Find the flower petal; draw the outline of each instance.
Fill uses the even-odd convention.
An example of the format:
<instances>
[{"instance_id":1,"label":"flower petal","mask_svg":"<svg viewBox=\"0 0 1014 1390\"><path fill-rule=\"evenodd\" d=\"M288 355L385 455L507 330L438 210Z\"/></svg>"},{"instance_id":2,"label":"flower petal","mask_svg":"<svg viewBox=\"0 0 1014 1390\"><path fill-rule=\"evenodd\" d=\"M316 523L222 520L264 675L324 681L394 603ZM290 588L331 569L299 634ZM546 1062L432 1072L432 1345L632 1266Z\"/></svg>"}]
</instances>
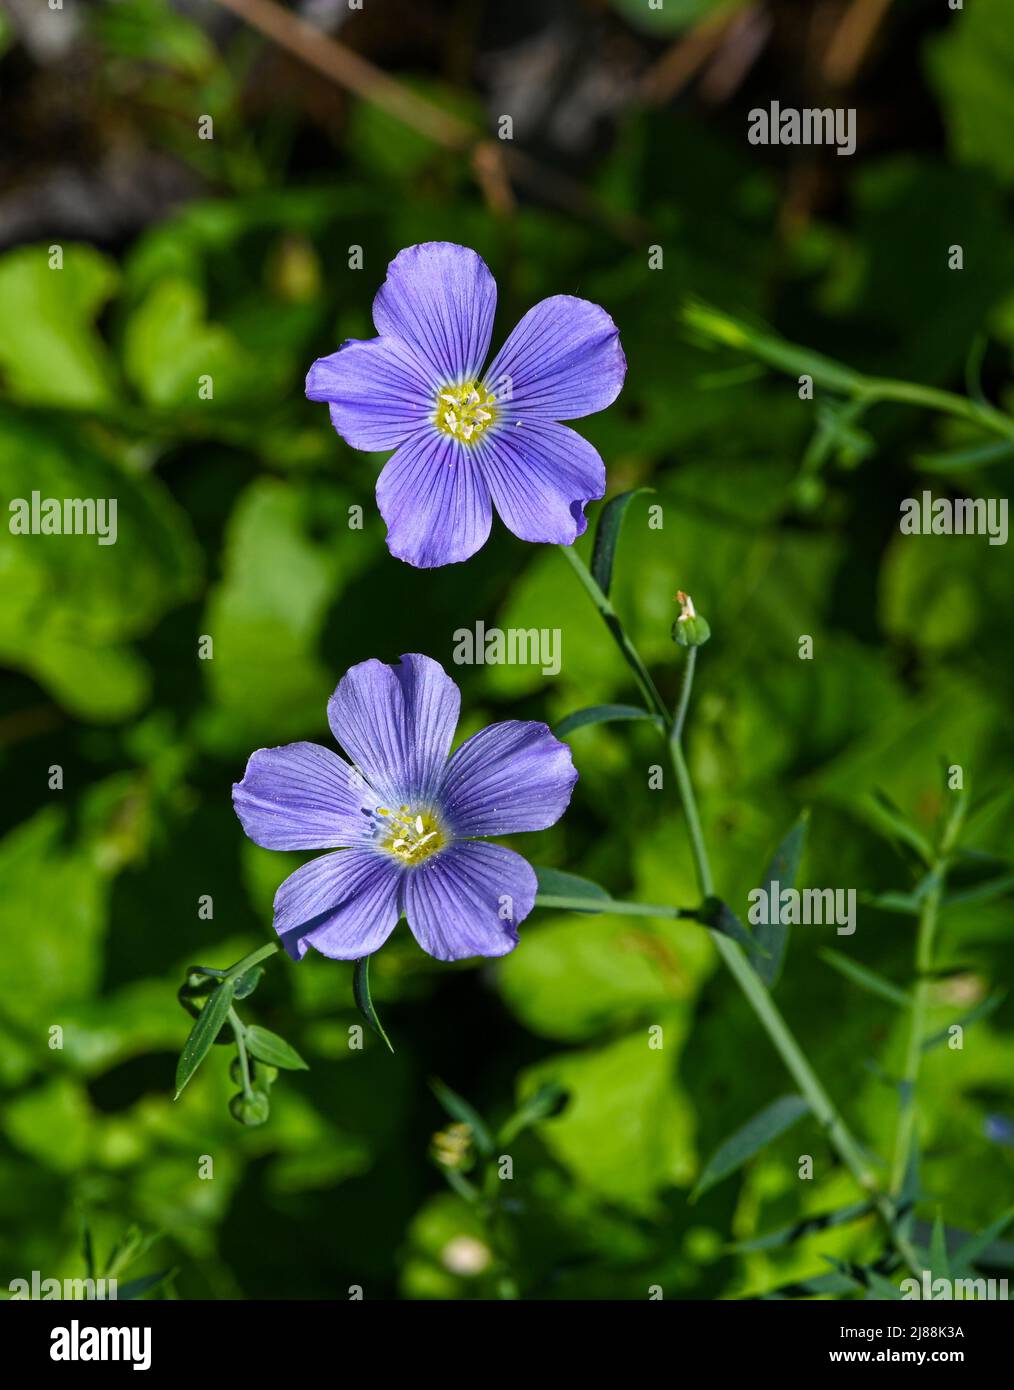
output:
<instances>
[{"instance_id":1,"label":"flower petal","mask_svg":"<svg viewBox=\"0 0 1014 1390\"><path fill-rule=\"evenodd\" d=\"M421 361L436 369L444 385L471 381L478 375L489 349L497 295L495 281L484 261L471 249L449 242L429 242L404 249L389 265L387 278L374 299L373 316L378 333L399 338L414 349Z\"/></svg>"},{"instance_id":2,"label":"flower petal","mask_svg":"<svg viewBox=\"0 0 1014 1390\"><path fill-rule=\"evenodd\" d=\"M483 379L488 389L494 392L508 421L521 417L571 421L607 407L621 391L627 367L616 325L605 310L590 301L562 294L541 301L525 314L509 337Z\"/></svg>"},{"instance_id":3,"label":"flower petal","mask_svg":"<svg viewBox=\"0 0 1014 1390\"><path fill-rule=\"evenodd\" d=\"M459 835L495 835L548 828L565 812L578 776L569 747L555 738L545 723L525 721L506 721L486 727L463 743L447 765L440 791L440 805L453 831Z\"/></svg>"},{"instance_id":4,"label":"flower petal","mask_svg":"<svg viewBox=\"0 0 1014 1390\"><path fill-rule=\"evenodd\" d=\"M327 707L330 729L376 793L396 805L435 798L459 717L460 693L456 684L436 661L419 654L405 654L394 667L372 659L352 667L340 681Z\"/></svg>"},{"instance_id":5,"label":"flower petal","mask_svg":"<svg viewBox=\"0 0 1014 1390\"><path fill-rule=\"evenodd\" d=\"M474 451L458 441L434 430L423 430L404 443L386 463L377 482L376 494L380 511L388 527L387 544L391 554L417 567L428 568L464 561L480 549L488 538L493 518L489 488L479 468Z\"/></svg>"},{"instance_id":6,"label":"flower petal","mask_svg":"<svg viewBox=\"0 0 1014 1390\"><path fill-rule=\"evenodd\" d=\"M406 873L404 881L404 909L410 928L422 948L434 958L447 961L479 956L503 956L517 944L517 926L532 911L538 884L533 868L518 854L501 846L475 841L466 841L454 845Z\"/></svg>"},{"instance_id":7,"label":"flower petal","mask_svg":"<svg viewBox=\"0 0 1014 1390\"><path fill-rule=\"evenodd\" d=\"M483 437L477 448L480 467L492 493L494 505L507 527L523 541L570 544L587 529L584 505L605 495L605 464L593 445L565 425L528 417L514 426L506 425Z\"/></svg>"},{"instance_id":8,"label":"flower petal","mask_svg":"<svg viewBox=\"0 0 1014 1390\"><path fill-rule=\"evenodd\" d=\"M370 340L348 340L334 354L315 360L306 378L306 394L310 400L329 402L332 425L352 448L375 451L395 448L434 416L439 381L420 364L415 353L398 340L382 337Z\"/></svg>"},{"instance_id":9,"label":"flower petal","mask_svg":"<svg viewBox=\"0 0 1014 1390\"><path fill-rule=\"evenodd\" d=\"M287 952L295 959L302 958L309 944L333 959L352 960L369 955L382 945L397 923L399 890L404 870L389 856L367 849L347 849L324 855L300 867L281 884L274 899L274 926Z\"/></svg>"},{"instance_id":10,"label":"flower petal","mask_svg":"<svg viewBox=\"0 0 1014 1390\"><path fill-rule=\"evenodd\" d=\"M299 742L279 747L260 749L251 754L242 780L233 786L233 805L247 835L257 844L269 849L288 850L333 848L362 842L374 833L363 812L364 799L362 782L355 770L330 750L308 742Z\"/></svg>"}]
</instances>

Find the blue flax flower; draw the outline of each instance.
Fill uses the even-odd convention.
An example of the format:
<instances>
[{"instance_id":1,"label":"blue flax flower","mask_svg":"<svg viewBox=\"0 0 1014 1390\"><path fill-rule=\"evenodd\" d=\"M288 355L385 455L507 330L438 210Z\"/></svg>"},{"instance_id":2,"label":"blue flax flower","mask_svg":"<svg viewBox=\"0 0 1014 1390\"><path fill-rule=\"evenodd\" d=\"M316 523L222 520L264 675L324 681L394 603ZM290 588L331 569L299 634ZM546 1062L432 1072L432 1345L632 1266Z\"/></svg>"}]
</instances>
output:
<instances>
[{"instance_id":1,"label":"blue flax flower","mask_svg":"<svg viewBox=\"0 0 1014 1390\"><path fill-rule=\"evenodd\" d=\"M377 501L387 527L390 553L414 566L428 568L465 560L479 550L490 534L493 506L509 529L524 541L569 544L586 529L585 503L605 495L605 469L599 454L584 438L560 422L586 416L607 407L620 392L627 369L616 326L602 307L566 294L545 299L526 312L486 371L497 293L492 273L475 251L452 243L431 242L403 249L394 260L372 306L378 338L347 341L337 352L317 360L307 374L306 393L310 399L329 403L332 424L348 445L367 451L395 450L378 477Z\"/></svg>"},{"instance_id":2,"label":"blue flax flower","mask_svg":"<svg viewBox=\"0 0 1014 1390\"><path fill-rule=\"evenodd\" d=\"M351 761L308 741L254 752L232 798L246 834L259 845L278 850L335 849L298 868L277 890L273 924L290 956L301 959L309 944L333 959L358 959L378 950L403 914L422 949L442 961L507 954L517 943L517 927L534 906L536 874L519 854L475 837L543 829L555 823L567 807L577 775L569 749L539 722L507 721L491 725L467 740L449 757L460 708L459 689L434 659L411 653L392 666L371 659L349 669L328 703L329 726Z\"/></svg>"}]
</instances>

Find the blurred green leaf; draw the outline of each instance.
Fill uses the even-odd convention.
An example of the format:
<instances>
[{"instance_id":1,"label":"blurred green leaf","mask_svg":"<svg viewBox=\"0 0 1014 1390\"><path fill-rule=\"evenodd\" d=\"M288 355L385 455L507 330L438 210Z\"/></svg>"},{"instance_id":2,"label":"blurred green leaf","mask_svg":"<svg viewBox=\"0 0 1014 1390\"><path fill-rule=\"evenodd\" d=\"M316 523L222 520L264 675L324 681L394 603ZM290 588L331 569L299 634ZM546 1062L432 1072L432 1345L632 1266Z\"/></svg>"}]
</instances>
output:
<instances>
[{"instance_id":1,"label":"blurred green leaf","mask_svg":"<svg viewBox=\"0 0 1014 1390\"><path fill-rule=\"evenodd\" d=\"M828 948L822 950L817 954L830 966L862 989L883 999L902 1009L911 1009L911 1000L908 994L875 972L837 951Z\"/></svg>"},{"instance_id":2,"label":"blurred green leaf","mask_svg":"<svg viewBox=\"0 0 1014 1390\"><path fill-rule=\"evenodd\" d=\"M692 1202L740 1168L764 1148L792 1127L809 1109L808 1102L800 1095L786 1095L772 1102L721 1144L714 1152L704 1166L691 1195Z\"/></svg>"},{"instance_id":3,"label":"blurred green leaf","mask_svg":"<svg viewBox=\"0 0 1014 1390\"><path fill-rule=\"evenodd\" d=\"M806 840L809 812L805 810L789 830L775 851L761 885L767 895L769 906L767 922L759 922L753 935L751 950L751 962L768 988L773 990L780 976L789 938L789 924L781 920L782 913L777 909L778 894L782 889L795 887Z\"/></svg>"},{"instance_id":4,"label":"blurred green leaf","mask_svg":"<svg viewBox=\"0 0 1014 1390\"><path fill-rule=\"evenodd\" d=\"M7 395L20 402L63 409L102 409L116 404L116 369L93 323L102 307L115 294L120 277L114 262L88 245L23 246L0 255L0 319L5 327L0 339L0 369ZM63 269L49 268L53 253L62 251Z\"/></svg>"}]
</instances>

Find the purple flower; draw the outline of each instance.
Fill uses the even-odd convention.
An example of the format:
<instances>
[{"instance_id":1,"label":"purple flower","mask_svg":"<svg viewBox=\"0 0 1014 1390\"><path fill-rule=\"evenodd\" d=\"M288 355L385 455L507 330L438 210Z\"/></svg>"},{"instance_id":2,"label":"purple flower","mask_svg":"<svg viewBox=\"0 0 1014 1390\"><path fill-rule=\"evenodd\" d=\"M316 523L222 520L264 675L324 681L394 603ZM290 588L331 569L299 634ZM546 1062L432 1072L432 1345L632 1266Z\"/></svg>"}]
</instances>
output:
<instances>
[{"instance_id":1,"label":"purple flower","mask_svg":"<svg viewBox=\"0 0 1014 1390\"><path fill-rule=\"evenodd\" d=\"M393 667L372 659L349 669L328 703L329 727L352 761L306 741L254 752L233 792L234 806L248 836L263 847L283 850L338 849L306 863L281 884L274 901L274 926L289 954L301 959L309 944L333 959L358 959L378 950L403 914L422 949L441 960L504 955L517 944L517 926L534 907L536 873L518 853L474 837L543 829L555 823L566 809L577 777L569 749L538 722L508 721L485 727L448 756L459 716L459 689L434 659L411 653Z\"/></svg>"},{"instance_id":2,"label":"purple flower","mask_svg":"<svg viewBox=\"0 0 1014 1390\"><path fill-rule=\"evenodd\" d=\"M513 534L525 541L570 544L587 528L583 505L605 494L605 469L599 454L583 437L559 422L589 415L607 407L620 392L627 369L616 326L604 309L584 299L561 295L542 300L525 314L485 372L496 302L496 284L485 262L470 248L434 241L400 251L374 301L373 316L378 338L348 341L336 352L313 363L306 380L307 397L329 403L332 425L351 447L371 451L396 450L378 477L377 501L387 526L390 553L415 566L428 568L465 560L481 548L490 534L493 505Z\"/></svg>"}]
</instances>

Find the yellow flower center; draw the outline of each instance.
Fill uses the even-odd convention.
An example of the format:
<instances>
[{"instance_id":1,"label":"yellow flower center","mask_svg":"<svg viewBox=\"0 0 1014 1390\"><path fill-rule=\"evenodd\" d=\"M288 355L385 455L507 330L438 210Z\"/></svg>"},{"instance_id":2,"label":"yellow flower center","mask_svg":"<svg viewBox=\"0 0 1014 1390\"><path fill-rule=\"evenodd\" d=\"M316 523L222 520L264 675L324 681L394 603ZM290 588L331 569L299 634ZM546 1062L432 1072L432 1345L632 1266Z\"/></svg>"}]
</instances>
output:
<instances>
[{"instance_id":1,"label":"yellow flower center","mask_svg":"<svg viewBox=\"0 0 1014 1390\"><path fill-rule=\"evenodd\" d=\"M382 847L406 864L418 865L447 843L447 835L435 814L430 810L414 810L404 804L396 811L386 807L378 807L376 813L383 823L381 843Z\"/></svg>"},{"instance_id":2,"label":"yellow flower center","mask_svg":"<svg viewBox=\"0 0 1014 1390\"><path fill-rule=\"evenodd\" d=\"M496 397L480 382L469 382L462 385L449 385L442 389L437 396L434 422L440 431L465 443L474 444L496 418Z\"/></svg>"}]
</instances>

